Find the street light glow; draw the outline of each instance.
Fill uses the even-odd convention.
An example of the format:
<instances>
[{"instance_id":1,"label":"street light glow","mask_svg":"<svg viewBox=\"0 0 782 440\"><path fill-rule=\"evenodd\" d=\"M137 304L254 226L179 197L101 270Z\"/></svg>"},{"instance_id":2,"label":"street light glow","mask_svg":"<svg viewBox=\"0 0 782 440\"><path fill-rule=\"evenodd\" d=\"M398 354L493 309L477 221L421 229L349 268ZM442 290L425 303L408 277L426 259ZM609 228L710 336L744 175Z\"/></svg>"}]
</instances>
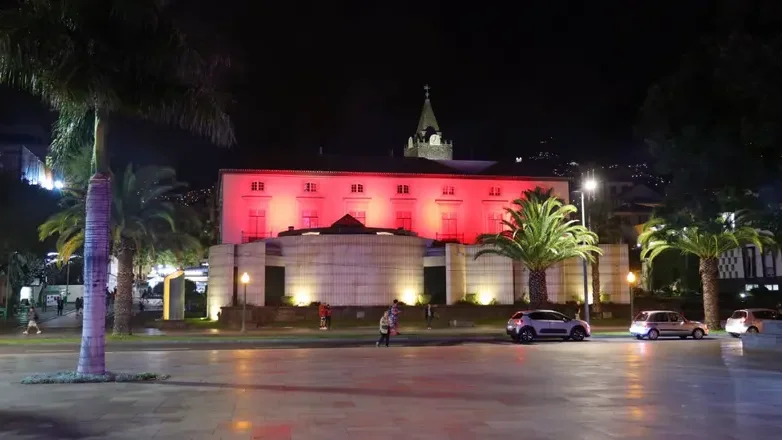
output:
<instances>
[{"instance_id":1,"label":"street light glow","mask_svg":"<svg viewBox=\"0 0 782 440\"><path fill-rule=\"evenodd\" d=\"M54 187L57 189L62 189L64 186L63 182L59 180L58 180L54 182Z\"/></svg>"},{"instance_id":2,"label":"street light glow","mask_svg":"<svg viewBox=\"0 0 782 440\"><path fill-rule=\"evenodd\" d=\"M626 278L628 283L632 285L633 284L636 282L636 276L633 272L629 272Z\"/></svg>"},{"instance_id":3,"label":"street light glow","mask_svg":"<svg viewBox=\"0 0 782 440\"><path fill-rule=\"evenodd\" d=\"M250 281L250 277L248 273L246 272L244 272L241 276L240 280L242 284L248 284Z\"/></svg>"},{"instance_id":4,"label":"street light glow","mask_svg":"<svg viewBox=\"0 0 782 440\"><path fill-rule=\"evenodd\" d=\"M591 179L588 179L583 182L583 186L584 190L588 191L592 191L596 189L597 187L597 181L594 179L589 178Z\"/></svg>"}]
</instances>

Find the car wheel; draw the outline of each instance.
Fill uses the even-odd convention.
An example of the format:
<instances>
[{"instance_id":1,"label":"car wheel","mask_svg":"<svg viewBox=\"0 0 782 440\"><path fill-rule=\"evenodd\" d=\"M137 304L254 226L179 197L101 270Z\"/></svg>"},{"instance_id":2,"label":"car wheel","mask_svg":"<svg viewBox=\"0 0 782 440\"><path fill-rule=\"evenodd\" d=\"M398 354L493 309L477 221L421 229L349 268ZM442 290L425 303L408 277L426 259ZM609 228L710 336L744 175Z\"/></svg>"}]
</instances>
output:
<instances>
[{"instance_id":1,"label":"car wheel","mask_svg":"<svg viewBox=\"0 0 782 440\"><path fill-rule=\"evenodd\" d=\"M659 337L659 331L655 329L651 329L648 333L647 336L649 340L657 340Z\"/></svg>"},{"instance_id":2,"label":"car wheel","mask_svg":"<svg viewBox=\"0 0 782 440\"><path fill-rule=\"evenodd\" d=\"M755 327L751 327L747 329L747 333L754 334L760 333L759 332L759 330Z\"/></svg>"},{"instance_id":3,"label":"car wheel","mask_svg":"<svg viewBox=\"0 0 782 440\"><path fill-rule=\"evenodd\" d=\"M734 338L738 338L741 336L737 333L730 333L730 335Z\"/></svg>"},{"instance_id":4,"label":"car wheel","mask_svg":"<svg viewBox=\"0 0 782 440\"><path fill-rule=\"evenodd\" d=\"M579 327L576 327L571 330L570 336L570 340L571 339L575 341L583 341L586 336L586 334L583 328Z\"/></svg>"},{"instance_id":5,"label":"car wheel","mask_svg":"<svg viewBox=\"0 0 782 440\"><path fill-rule=\"evenodd\" d=\"M637 340L643 340L644 336L642 335L637 335L635 336Z\"/></svg>"},{"instance_id":6,"label":"car wheel","mask_svg":"<svg viewBox=\"0 0 782 440\"><path fill-rule=\"evenodd\" d=\"M695 329L694 331L693 329L692 337L697 340L699 340L703 338L704 336L704 331L701 329Z\"/></svg>"},{"instance_id":7,"label":"car wheel","mask_svg":"<svg viewBox=\"0 0 782 440\"><path fill-rule=\"evenodd\" d=\"M533 341L535 336L533 329L529 327L525 327L521 329L520 328L518 336L518 340L523 343L528 343Z\"/></svg>"}]
</instances>

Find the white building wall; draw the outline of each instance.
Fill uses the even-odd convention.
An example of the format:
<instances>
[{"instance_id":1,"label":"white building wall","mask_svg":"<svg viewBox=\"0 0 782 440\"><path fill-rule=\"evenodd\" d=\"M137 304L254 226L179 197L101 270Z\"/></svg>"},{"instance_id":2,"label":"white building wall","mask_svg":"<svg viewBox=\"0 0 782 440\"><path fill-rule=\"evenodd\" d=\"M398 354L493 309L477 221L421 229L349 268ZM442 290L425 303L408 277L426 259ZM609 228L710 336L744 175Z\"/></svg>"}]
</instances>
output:
<instances>
[{"instance_id":1,"label":"white building wall","mask_svg":"<svg viewBox=\"0 0 782 440\"><path fill-rule=\"evenodd\" d=\"M276 239L281 243L285 268L285 292L299 304L307 304L312 301L325 302L335 306L344 305L389 305L395 298L407 303L414 303L419 295L423 293L423 260L426 241L416 237L377 235L362 235L309 235L281 237Z\"/></svg>"},{"instance_id":2,"label":"white building wall","mask_svg":"<svg viewBox=\"0 0 782 440\"><path fill-rule=\"evenodd\" d=\"M512 304L514 299L513 261L508 258L496 255L483 255L475 260L475 256L482 246L466 246L465 258L466 262L466 293L476 294L478 301L488 303L491 299L500 304Z\"/></svg>"},{"instance_id":3,"label":"white building wall","mask_svg":"<svg viewBox=\"0 0 782 440\"><path fill-rule=\"evenodd\" d=\"M247 286L247 304L261 306L265 306L265 287L266 243L261 241L243 244L236 247L236 256L235 263L238 269L238 277L247 272L250 278L250 282ZM238 286L239 303L243 302L244 290L244 286L240 283Z\"/></svg>"},{"instance_id":4,"label":"white building wall","mask_svg":"<svg viewBox=\"0 0 782 440\"><path fill-rule=\"evenodd\" d=\"M445 248L446 252L445 258L446 278L446 304L453 304L466 296L466 278L467 274L466 265L466 246L461 244L451 243L447 243Z\"/></svg>"},{"instance_id":5,"label":"white building wall","mask_svg":"<svg viewBox=\"0 0 782 440\"><path fill-rule=\"evenodd\" d=\"M209 258L209 277L207 297L207 316L211 319L216 320L221 307L230 305L232 300L234 281L235 251L235 245L231 244L223 244L210 247Z\"/></svg>"}]
</instances>

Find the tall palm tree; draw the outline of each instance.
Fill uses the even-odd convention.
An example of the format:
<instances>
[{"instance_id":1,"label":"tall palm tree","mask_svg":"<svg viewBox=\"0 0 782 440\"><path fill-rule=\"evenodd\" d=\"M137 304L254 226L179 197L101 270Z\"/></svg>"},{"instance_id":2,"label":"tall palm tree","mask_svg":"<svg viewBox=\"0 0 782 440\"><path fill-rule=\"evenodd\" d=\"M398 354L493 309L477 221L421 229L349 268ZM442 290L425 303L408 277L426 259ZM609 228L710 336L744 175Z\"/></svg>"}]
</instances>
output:
<instances>
[{"instance_id":1,"label":"tall palm tree","mask_svg":"<svg viewBox=\"0 0 782 440\"><path fill-rule=\"evenodd\" d=\"M136 253L144 246L151 247L158 243L166 243L173 236L179 237L179 248L188 242L175 228L177 209L176 205L165 198L183 184L175 182L175 173L174 169L149 166L136 170L130 164L118 179L113 177L111 230L112 250L118 259L117 292L114 304L114 323L113 334L118 335L130 334L130 326L134 264ZM83 193L73 189L69 189L71 200L64 210L54 215L39 228L41 239L58 234L57 248L61 259L67 260L73 252L84 245L84 235L85 215Z\"/></svg>"},{"instance_id":2,"label":"tall palm tree","mask_svg":"<svg viewBox=\"0 0 782 440\"><path fill-rule=\"evenodd\" d=\"M476 259L482 255L489 254L501 255L522 263L529 269L529 287L531 307L539 307L548 302L548 296L545 271L555 264L571 258L585 258L589 261L594 260L594 255L602 252L596 245L598 237L574 220L567 219L578 210L572 205L565 205L560 201L552 197L542 201L536 197L514 201L515 208L505 208L511 219L503 222L508 229L498 234L484 234L478 237L479 243L487 248L479 251L476 255Z\"/></svg>"},{"instance_id":3,"label":"tall palm tree","mask_svg":"<svg viewBox=\"0 0 782 440\"><path fill-rule=\"evenodd\" d=\"M226 111L227 97L218 91L219 74L229 63L223 56L206 56L196 50L179 25L171 0L106 0L98 2L82 0L19 0L16 5L0 10L0 83L28 91L39 97L59 114L54 130L53 152L56 157L74 145L92 144L94 172L87 192L84 234L85 305L81 347L77 371L81 373L105 374L105 295L110 237L111 187L108 158L107 135L111 118L119 115L172 124L208 137L215 143L226 145L233 143L233 130Z\"/></svg>"},{"instance_id":4,"label":"tall palm tree","mask_svg":"<svg viewBox=\"0 0 782 440\"><path fill-rule=\"evenodd\" d=\"M709 222L695 223L689 226L669 226L660 218L654 218L645 224L638 240L642 247L641 258L651 262L662 253L671 250L676 250L682 253L696 255L699 259L699 272L703 288L703 305L706 324L713 329L720 328L717 279L718 281L718 260L721 255L731 250L740 248L747 244L753 244L761 249L766 245L774 244L770 236L744 223L745 217L740 212L734 216L722 216Z\"/></svg>"},{"instance_id":5,"label":"tall palm tree","mask_svg":"<svg viewBox=\"0 0 782 440\"><path fill-rule=\"evenodd\" d=\"M607 199L602 198L592 201L588 214L588 226L590 230L597 234L599 243L606 244L612 244L621 241L621 226L620 219L614 213L613 204ZM591 262L592 276L592 291L594 312L599 313L602 311L602 306L600 294L601 290L600 271L600 255L595 255L595 259Z\"/></svg>"}]
</instances>

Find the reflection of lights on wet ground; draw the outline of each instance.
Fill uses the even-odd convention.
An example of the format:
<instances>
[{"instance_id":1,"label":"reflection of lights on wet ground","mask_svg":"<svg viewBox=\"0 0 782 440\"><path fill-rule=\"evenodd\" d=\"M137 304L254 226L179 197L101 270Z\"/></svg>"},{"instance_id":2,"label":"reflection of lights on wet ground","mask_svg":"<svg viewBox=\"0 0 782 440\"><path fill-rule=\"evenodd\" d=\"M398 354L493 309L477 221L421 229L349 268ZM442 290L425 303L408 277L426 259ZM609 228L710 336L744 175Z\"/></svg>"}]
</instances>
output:
<instances>
[{"instance_id":1,"label":"reflection of lights on wet ground","mask_svg":"<svg viewBox=\"0 0 782 440\"><path fill-rule=\"evenodd\" d=\"M252 424L248 421L233 421L232 424L232 430L235 431L245 431L249 430L252 426Z\"/></svg>"}]
</instances>

